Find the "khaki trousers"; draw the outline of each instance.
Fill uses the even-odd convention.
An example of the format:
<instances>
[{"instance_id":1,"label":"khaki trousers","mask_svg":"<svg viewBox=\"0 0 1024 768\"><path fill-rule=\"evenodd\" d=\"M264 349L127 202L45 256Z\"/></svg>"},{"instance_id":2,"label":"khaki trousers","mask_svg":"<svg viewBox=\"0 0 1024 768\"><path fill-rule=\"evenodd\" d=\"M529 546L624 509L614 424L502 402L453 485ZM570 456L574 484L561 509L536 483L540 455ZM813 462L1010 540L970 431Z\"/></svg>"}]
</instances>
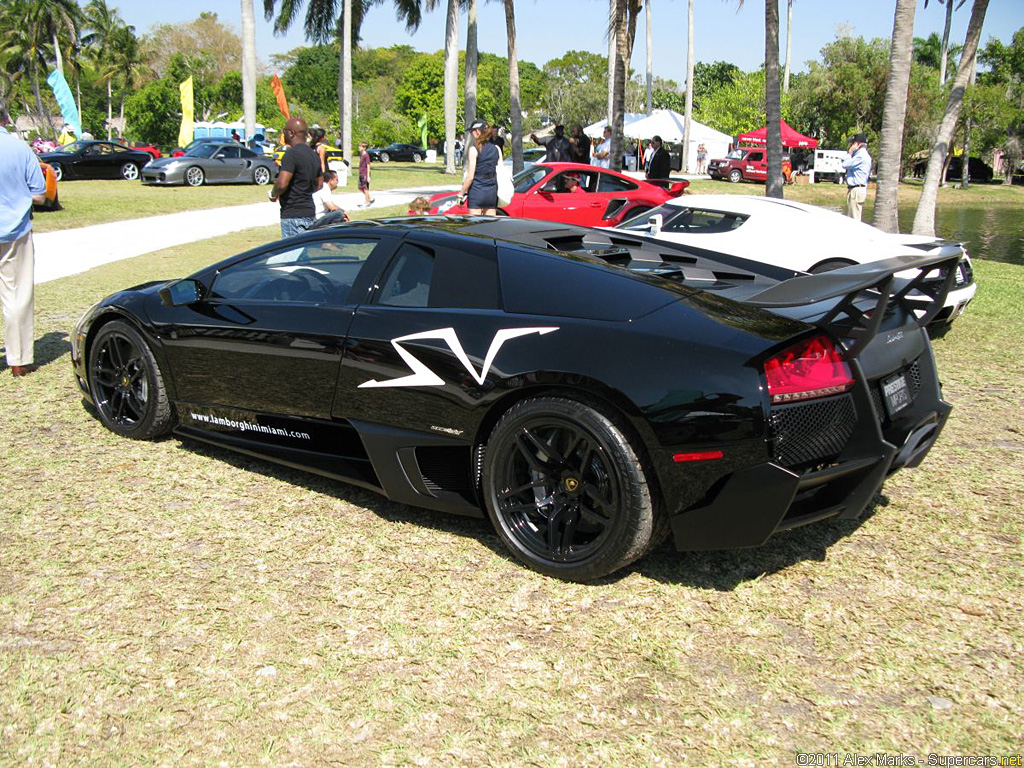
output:
<instances>
[{"instance_id":1,"label":"khaki trousers","mask_svg":"<svg viewBox=\"0 0 1024 768\"><path fill-rule=\"evenodd\" d=\"M9 366L30 366L34 361L34 250L31 230L22 237L12 242L0 242L0 302L2 306L4 319L6 358Z\"/></svg>"},{"instance_id":2,"label":"khaki trousers","mask_svg":"<svg viewBox=\"0 0 1024 768\"><path fill-rule=\"evenodd\" d=\"M862 221L862 213L863 205L866 199L867 192L866 187L862 186L856 187L852 186L848 188L847 201L847 216L848 216L858 221Z\"/></svg>"}]
</instances>

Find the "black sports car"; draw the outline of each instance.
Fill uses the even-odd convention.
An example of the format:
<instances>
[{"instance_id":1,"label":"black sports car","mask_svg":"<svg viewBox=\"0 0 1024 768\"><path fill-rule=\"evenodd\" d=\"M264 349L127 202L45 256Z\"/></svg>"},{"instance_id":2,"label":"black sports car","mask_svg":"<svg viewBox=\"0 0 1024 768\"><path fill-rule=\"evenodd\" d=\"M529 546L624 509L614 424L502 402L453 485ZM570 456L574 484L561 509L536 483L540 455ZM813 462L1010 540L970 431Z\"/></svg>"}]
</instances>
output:
<instances>
[{"instance_id":1,"label":"black sports car","mask_svg":"<svg viewBox=\"0 0 1024 768\"><path fill-rule=\"evenodd\" d=\"M82 140L68 144L53 151L40 154L40 159L52 166L57 181L64 181L70 179L116 179L137 180L143 167L152 160L152 156L146 151L132 149L115 142L92 140Z\"/></svg>"},{"instance_id":2,"label":"black sports car","mask_svg":"<svg viewBox=\"0 0 1024 768\"><path fill-rule=\"evenodd\" d=\"M418 145L402 143L393 143L381 148L371 148L367 150L371 160L386 163L392 161L410 161L418 163L425 159L426 155L426 150Z\"/></svg>"},{"instance_id":3,"label":"black sports car","mask_svg":"<svg viewBox=\"0 0 1024 768\"><path fill-rule=\"evenodd\" d=\"M921 462L948 418L925 326L954 279L959 253L900 257L807 277L756 262L620 233L522 219L431 216L331 224L229 258L181 280L149 283L112 295L88 311L73 334L72 359L79 387L106 427L127 437L152 438L169 431L352 482L406 504L489 518L513 555L537 571L572 580L594 579L628 565L671 534L680 551L762 545L773 533L831 517L860 516L890 472ZM947 274L940 286L922 279L934 268Z\"/></svg>"}]
</instances>

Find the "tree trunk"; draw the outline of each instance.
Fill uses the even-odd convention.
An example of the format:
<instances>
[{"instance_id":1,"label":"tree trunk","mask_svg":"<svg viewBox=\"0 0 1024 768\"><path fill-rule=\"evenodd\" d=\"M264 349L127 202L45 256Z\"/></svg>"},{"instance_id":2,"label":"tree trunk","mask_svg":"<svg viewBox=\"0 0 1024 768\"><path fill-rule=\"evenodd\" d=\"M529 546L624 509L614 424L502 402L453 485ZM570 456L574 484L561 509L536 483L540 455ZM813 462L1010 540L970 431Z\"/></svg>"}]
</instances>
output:
<instances>
[{"instance_id":1,"label":"tree trunk","mask_svg":"<svg viewBox=\"0 0 1024 768\"><path fill-rule=\"evenodd\" d=\"M107 82L107 140L109 141L112 137L112 91L111 78L107 77Z\"/></svg>"},{"instance_id":2,"label":"tree trunk","mask_svg":"<svg viewBox=\"0 0 1024 768\"><path fill-rule=\"evenodd\" d=\"M778 0L765 0L765 61L766 79L765 90L767 125L767 156L768 166L765 195L772 198L783 198L781 123L781 113L779 71L779 27Z\"/></svg>"},{"instance_id":3,"label":"tree trunk","mask_svg":"<svg viewBox=\"0 0 1024 768\"><path fill-rule=\"evenodd\" d=\"M930 153L921 196L915 216L913 234L934 236L934 218L939 180L950 141L958 119L965 89L974 64L983 23L989 0L974 0L971 16L961 57L943 119L940 124L936 140Z\"/></svg>"},{"instance_id":4,"label":"tree trunk","mask_svg":"<svg viewBox=\"0 0 1024 768\"><path fill-rule=\"evenodd\" d=\"M652 39L651 0L645 0L646 26L646 115L652 114L652 86L653 72Z\"/></svg>"},{"instance_id":5,"label":"tree trunk","mask_svg":"<svg viewBox=\"0 0 1024 768\"><path fill-rule=\"evenodd\" d=\"M687 57L686 80L686 91L684 113L683 149L682 164L682 170L684 174L689 172L689 154L692 120L693 98L694 60L694 0L688 0L687 31Z\"/></svg>"},{"instance_id":6,"label":"tree trunk","mask_svg":"<svg viewBox=\"0 0 1024 768\"><path fill-rule=\"evenodd\" d=\"M455 142L458 75L458 0L448 0L447 9L444 78L445 142L445 173L456 174L454 146Z\"/></svg>"},{"instance_id":7,"label":"tree trunk","mask_svg":"<svg viewBox=\"0 0 1024 768\"><path fill-rule=\"evenodd\" d=\"M504 0L508 45L509 77L511 135L513 166L513 172L517 173L524 169L523 150L522 117L520 98L519 72L517 54L516 26L513 0Z\"/></svg>"},{"instance_id":8,"label":"tree trunk","mask_svg":"<svg viewBox=\"0 0 1024 768\"><path fill-rule=\"evenodd\" d=\"M58 37L55 27L52 33L52 40L54 48L54 52L56 65L56 69L63 75L64 73L62 55L60 50Z\"/></svg>"},{"instance_id":9,"label":"tree trunk","mask_svg":"<svg viewBox=\"0 0 1024 768\"><path fill-rule=\"evenodd\" d=\"M342 80L343 98L341 106L342 112L341 126L343 158L348 160L350 169L353 163L352 142L352 117L353 97L352 74L352 0L344 0L341 47L342 51L342 66L340 76Z\"/></svg>"},{"instance_id":10,"label":"tree trunk","mask_svg":"<svg viewBox=\"0 0 1024 768\"><path fill-rule=\"evenodd\" d=\"M49 113L44 107L41 97L37 68L33 65L30 76L37 113L39 133L42 133L41 129L44 124L48 126L51 137L56 135L54 125Z\"/></svg>"},{"instance_id":11,"label":"tree trunk","mask_svg":"<svg viewBox=\"0 0 1024 768\"><path fill-rule=\"evenodd\" d=\"M628 34L628 19L627 0L616 0L615 33L615 67L613 83L612 130L610 168L618 171L622 171L623 163L624 139L623 135L626 79L626 71L629 59L627 40Z\"/></svg>"},{"instance_id":12,"label":"tree trunk","mask_svg":"<svg viewBox=\"0 0 1024 768\"><path fill-rule=\"evenodd\" d=\"M616 71L617 33L618 26L617 22L619 5L626 0L609 0L609 18L608 37L609 41L608 60L608 73L607 86L608 90L607 107L607 125L614 125L614 84Z\"/></svg>"},{"instance_id":13,"label":"tree trunk","mask_svg":"<svg viewBox=\"0 0 1024 768\"><path fill-rule=\"evenodd\" d=\"M970 171L969 167L972 123L972 116L969 111L966 117L964 149L964 160L961 178L962 184L962 188L968 189L970 184ZM976 61L974 67L972 65L969 85L974 86L976 79Z\"/></svg>"},{"instance_id":14,"label":"tree trunk","mask_svg":"<svg viewBox=\"0 0 1024 768\"><path fill-rule=\"evenodd\" d=\"M877 185L874 208L873 223L880 230L891 233L899 233L898 210L898 194L902 156L902 146L913 51L913 34L916 0L897 0L889 59L889 69L877 162Z\"/></svg>"},{"instance_id":15,"label":"tree trunk","mask_svg":"<svg viewBox=\"0 0 1024 768\"><path fill-rule=\"evenodd\" d=\"M783 92L788 94L790 79L791 62L792 48L792 33L793 11L793 0L788 0L787 19L786 55L785 62L783 84Z\"/></svg>"},{"instance_id":16,"label":"tree trunk","mask_svg":"<svg viewBox=\"0 0 1024 768\"><path fill-rule=\"evenodd\" d=\"M939 75L940 85L944 85L946 81L947 65L951 24L955 0L945 0L945 21L940 54L940 71Z\"/></svg>"},{"instance_id":17,"label":"tree trunk","mask_svg":"<svg viewBox=\"0 0 1024 768\"><path fill-rule=\"evenodd\" d=\"M246 139L251 140L255 132L256 98L256 38L253 0L240 0L241 6L242 50L242 77L243 115Z\"/></svg>"},{"instance_id":18,"label":"tree trunk","mask_svg":"<svg viewBox=\"0 0 1024 768\"><path fill-rule=\"evenodd\" d=\"M467 10L467 46L465 60L465 93L464 98L465 120L464 126L468 128L476 118L477 87L478 73L478 49L477 0L469 0ZM467 143L471 140L467 129L465 138Z\"/></svg>"}]
</instances>

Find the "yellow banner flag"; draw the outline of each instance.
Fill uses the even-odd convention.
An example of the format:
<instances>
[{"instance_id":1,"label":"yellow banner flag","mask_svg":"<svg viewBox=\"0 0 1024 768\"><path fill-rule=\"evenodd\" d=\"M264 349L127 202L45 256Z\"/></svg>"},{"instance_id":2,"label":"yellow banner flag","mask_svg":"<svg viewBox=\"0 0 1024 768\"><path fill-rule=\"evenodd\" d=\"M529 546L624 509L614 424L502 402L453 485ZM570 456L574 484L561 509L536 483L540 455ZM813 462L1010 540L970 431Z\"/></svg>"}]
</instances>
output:
<instances>
[{"instance_id":1,"label":"yellow banner flag","mask_svg":"<svg viewBox=\"0 0 1024 768\"><path fill-rule=\"evenodd\" d=\"M180 84L180 88L182 115L182 119L178 137L178 145L184 147L193 140L194 101L193 84L193 78L190 76L187 80Z\"/></svg>"}]
</instances>

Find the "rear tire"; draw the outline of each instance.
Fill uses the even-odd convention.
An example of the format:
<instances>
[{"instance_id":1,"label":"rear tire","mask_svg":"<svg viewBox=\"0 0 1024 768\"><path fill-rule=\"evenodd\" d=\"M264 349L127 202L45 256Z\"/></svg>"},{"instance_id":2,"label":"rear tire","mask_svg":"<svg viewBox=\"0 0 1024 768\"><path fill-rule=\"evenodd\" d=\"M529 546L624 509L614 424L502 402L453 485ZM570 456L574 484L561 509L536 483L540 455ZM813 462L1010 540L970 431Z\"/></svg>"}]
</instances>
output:
<instances>
[{"instance_id":1,"label":"rear tire","mask_svg":"<svg viewBox=\"0 0 1024 768\"><path fill-rule=\"evenodd\" d=\"M733 183L738 183L743 180L743 176L742 172L738 169L732 169L729 174L729 181Z\"/></svg>"},{"instance_id":2,"label":"rear tire","mask_svg":"<svg viewBox=\"0 0 1024 768\"><path fill-rule=\"evenodd\" d=\"M649 485L640 460L625 434L614 422L592 407L566 398L534 398L517 403L500 419L486 445L482 481L487 512L500 538L518 560L540 573L574 582L601 578L632 563L647 551L658 528Z\"/></svg>"},{"instance_id":3,"label":"rear tire","mask_svg":"<svg viewBox=\"0 0 1024 768\"><path fill-rule=\"evenodd\" d=\"M173 424L173 413L158 363L142 335L127 322L117 320L102 326L90 346L88 367L89 388L101 422L110 430L120 435L135 439L152 439L168 432Z\"/></svg>"},{"instance_id":4,"label":"rear tire","mask_svg":"<svg viewBox=\"0 0 1024 768\"><path fill-rule=\"evenodd\" d=\"M253 182L258 185L264 185L269 183L271 179L271 173L265 166L257 166L253 173Z\"/></svg>"},{"instance_id":5,"label":"rear tire","mask_svg":"<svg viewBox=\"0 0 1024 768\"><path fill-rule=\"evenodd\" d=\"M810 274L820 274L853 265L855 262L842 259L828 259L812 267L809 271Z\"/></svg>"}]
</instances>

